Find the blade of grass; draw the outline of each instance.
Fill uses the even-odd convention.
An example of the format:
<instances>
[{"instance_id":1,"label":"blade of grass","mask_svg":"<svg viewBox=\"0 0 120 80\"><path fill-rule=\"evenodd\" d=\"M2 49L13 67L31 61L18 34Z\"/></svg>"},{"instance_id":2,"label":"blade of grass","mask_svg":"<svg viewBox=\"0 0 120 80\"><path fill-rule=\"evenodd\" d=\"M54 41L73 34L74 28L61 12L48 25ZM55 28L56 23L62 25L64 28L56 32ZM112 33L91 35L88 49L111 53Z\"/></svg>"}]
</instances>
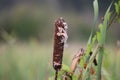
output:
<instances>
[{"instance_id":1,"label":"blade of grass","mask_svg":"<svg viewBox=\"0 0 120 80\"><path fill-rule=\"evenodd\" d=\"M85 62L86 64L89 60L90 56L89 54L92 48L94 43L95 43L96 39L95 40L94 42L93 31L96 26L98 17L99 9L98 4L98 0L94 0L93 4L94 12L94 23L92 28L91 31L88 41L87 45L86 56ZM89 75L87 79L91 80L90 79L90 73L87 75ZM85 71L85 77L87 73ZM87 68L86 71L88 70ZM92 39L92 37L93 37L93 38ZM83 78L84 78L84 77L83 76Z\"/></svg>"},{"instance_id":2,"label":"blade of grass","mask_svg":"<svg viewBox=\"0 0 120 80\"><path fill-rule=\"evenodd\" d=\"M99 10L98 1L96 0L94 0L93 4L94 10L94 25L96 25L98 17Z\"/></svg>"},{"instance_id":3,"label":"blade of grass","mask_svg":"<svg viewBox=\"0 0 120 80\"><path fill-rule=\"evenodd\" d=\"M102 46L99 51L98 57L98 61L97 74L96 80L101 80L101 73L102 63L104 51L104 46L106 38L106 34L108 22L110 15L109 17L109 13L112 3L111 4L108 8L106 12L104 17L103 26L99 28L102 28L100 30L101 36L100 34L101 37L98 43Z\"/></svg>"},{"instance_id":4,"label":"blade of grass","mask_svg":"<svg viewBox=\"0 0 120 80\"><path fill-rule=\"evenodd\" d=\"M88 43L87 43L87 50L86 50L87 58L86 58L87 60L86 61L88 60L89 54L93 46L92 44L94 44L95 43L95 41L94 42L92 41L92 37L93 37L93 30L96 27L96 24L97 24L97 19L98 19L98 12L99 12L99 7L98 7L98 0L94 0L94 2L93 2L93 7L94 7L94 24L92 28L91 32L88 40ZM93 42L93 43L92 42Z\"/></svg>"}]
</instances>

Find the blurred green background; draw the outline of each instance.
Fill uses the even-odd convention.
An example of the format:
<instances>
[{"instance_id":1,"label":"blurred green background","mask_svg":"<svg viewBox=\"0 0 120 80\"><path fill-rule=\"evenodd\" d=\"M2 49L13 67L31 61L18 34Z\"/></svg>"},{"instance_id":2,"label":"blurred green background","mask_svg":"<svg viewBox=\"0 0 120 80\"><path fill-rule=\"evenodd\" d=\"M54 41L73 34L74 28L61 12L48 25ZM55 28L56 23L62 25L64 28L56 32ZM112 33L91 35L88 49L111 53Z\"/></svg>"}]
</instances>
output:
<instances>
[{"instance_id":1,"label":"blurred green background","mask_svg":"<svg viewBox=\"0 0 120 80\"><path fill-rule=\"evenodd\" d=\"M88 38L90 34L91 28L93 25L93 0L0 0L0 80L48 80L49 77L53 76L54 72L53 68L52 67L52 60L53 42L54 22L57 18L62 17L65 19L68 24L68 47L65 48L64 57L64 61L62 62L70 66L72 59L73 56L82 46L84 49ZM120 37L119 32L120 34L120 29L119 24L115 23L110 29L108 32L107 40L106 51L104 62L104 73L109 74L107 77L111 78L113 80L119 80L120 76L119 77L120 68L119 70L120 64L120 40L119 42ZM98 23L102 21L101 19L104 15L105 12L112 0L97 0L99 1L100 11ZM105 74L104 79L105 80L106 80ZM94 30L97 30L97 26L96 29Z\"/></svg>"}]
</instances>

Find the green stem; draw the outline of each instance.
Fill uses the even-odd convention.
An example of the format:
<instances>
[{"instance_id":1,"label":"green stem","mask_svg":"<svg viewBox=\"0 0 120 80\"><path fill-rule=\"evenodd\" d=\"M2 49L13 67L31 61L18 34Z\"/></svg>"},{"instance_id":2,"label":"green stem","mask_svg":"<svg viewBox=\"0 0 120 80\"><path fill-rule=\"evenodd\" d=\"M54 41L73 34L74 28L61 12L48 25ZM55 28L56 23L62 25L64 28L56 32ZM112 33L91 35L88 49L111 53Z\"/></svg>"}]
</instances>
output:
<instances>
[{"instance_id":1,"label":"green stem","mask_svg":"<svg viewBox=\"0 0 120 80\"><path fill-rule=\"evenodd\" d=\"M98 58L98 64L99 62L97 69L97 80L101 80L101 74L102 62L103 58L104 48L102 46L99 51Z\"/></svg>"},{"instance_id":2,"label":"green stem","mask_svg":"<svg viewBox=\"0 0 120 80\"><path fill-rule=\"evenodd\" d=\"M103 44L104 46L104 41L102 42L100 42L101 46L102 46L99 51L98 57L98 61L97 74L96 80L101 80L101 75L102 63L104 51L104 47ZM115 11L113 14L113 16L109 22L107 26L107 31L109 29L112 24L112 22L113 24L115 20L118 15L117 15ZM102 39L100 40L102 41Z\"/></svg>"},{"instance_id":3,"label":"green stem","mask_svg":"<svg viewBox=\"0 0 120 80\"><path fill-rule=\"evenodd\" d=\"M90 69L87 70L88 74L86 80L91 80L90 77Z\"/></svg>"},{"instance_id":4,"label":"green stem","mask_svg":"<svg viewBox=\"0 0 120 80\"><path fill-rule=\"evenodd\" d=\"M108 30L116 18L118 16L116 12L115 13L114 11L113 16L108 24L107 29Z\"/></svg>"},{"instance_id":5,"label":"green stem","mask_svg":"<svg viewBox=\"0 0 120 80\"><path fill-rule=\"evenodd\" d=\"M99 45L98 43L93 53L88 62L88 64L83 74L86 74L84 75L83 76L83 80L86 80L86 75L88 71L88 70L93 62L93 61L95 58L97 54L101 47L100 43Z\"/></svg>"}]
</instances>

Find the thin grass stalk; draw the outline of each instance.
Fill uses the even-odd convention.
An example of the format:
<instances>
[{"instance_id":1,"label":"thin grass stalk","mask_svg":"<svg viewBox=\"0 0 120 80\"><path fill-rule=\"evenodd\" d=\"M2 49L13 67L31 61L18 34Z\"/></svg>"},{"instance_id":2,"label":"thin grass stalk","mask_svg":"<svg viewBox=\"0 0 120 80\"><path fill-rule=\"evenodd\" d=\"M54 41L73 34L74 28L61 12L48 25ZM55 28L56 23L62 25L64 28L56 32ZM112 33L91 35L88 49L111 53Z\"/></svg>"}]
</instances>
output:
<instances>
[{"instance_id":1,"label":"thin grass stalk","mask_svg":"<svg viewBox=\"0 0 120 80\"><path fill-rule=\"evenodd\" d=\"M104 50L102 46L99 51L98 57L99 55L98 59L98 63L100 64L98 64L97 75L97 80L101 80L101 73L102 63Z\"/></svg>"}]
</instances>

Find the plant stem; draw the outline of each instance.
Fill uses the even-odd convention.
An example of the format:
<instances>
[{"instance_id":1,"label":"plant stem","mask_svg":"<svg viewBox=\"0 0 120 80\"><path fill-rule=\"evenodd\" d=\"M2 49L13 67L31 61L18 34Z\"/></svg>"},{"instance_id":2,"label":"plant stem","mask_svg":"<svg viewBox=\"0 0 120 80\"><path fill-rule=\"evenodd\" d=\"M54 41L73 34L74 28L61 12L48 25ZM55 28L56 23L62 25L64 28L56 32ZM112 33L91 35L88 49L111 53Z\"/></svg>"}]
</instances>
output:
<instances>
[{"instance_id":1,"label":"plant stem","mask_svg":"<svg viewBox=\"0 0 120 80\"><path fill-rule=\"evenodd\" d=\"M108 30L116 18L118 16L116 12L113 12L113 16L108 24L107 29Z\"/></svg>"},{"instance_id":2,"label":"plant stem","mask_svg":"<svg viewBox=\"0 0 120 80\"><path fill-rule=\"evenodd\" d=\"M104 44L105 40L104 38L106 37L101 38L101 41L100 42L101 48L99 49L98 60L97 75L96 80L101 80L101 75L102 63L104 51L104 46L105 42ZM115 20L118 15L117 16L116 12L113 12L113 16L109 22L106 28L108 28L105 30L108 30L112 24ZM102 36L105 35L107 34L103 34ZM106 33L106 31L104 32L105 33ZM104 27L105 27L105 26L104 25Z\"/></svg>"},{"instance_id":3,"label":"plant stem","mask_svg":"<svg viewBox=\"0 0 120 80\"><path fill-rule=\"evenodd\" d=\"M98 64L99 62L97 69L97 80L101 80L101 74L102 62L103 58L104 48L102 46L99 51L98 57L99 55L98 60Z\"/></svg>"},{"instance_id":4,"label":"plant stem","mask_svg":"<svg viewBox=\"0 0 120 80\"><path fill-rule=\"evenodd\" d=\"M87 74L87 72L93 62L93 61L95 58L97 54L101 47L100 43L99 45L98 43L94 51L89 60L88 64L84 73L85 74ZM83 78L83 80L87 79L86 78L86 75L84 75Z\"/></svg>"},{"instance_id":5,"label":"plant stem","mask_svg":"<svg viewBox=\"0 0 120 80\"><path fill-rule=\"evenodd\" d=\"M58 72L56 69L55 76L55 80L57 80Z\"/></svg>"}]
</instances>

